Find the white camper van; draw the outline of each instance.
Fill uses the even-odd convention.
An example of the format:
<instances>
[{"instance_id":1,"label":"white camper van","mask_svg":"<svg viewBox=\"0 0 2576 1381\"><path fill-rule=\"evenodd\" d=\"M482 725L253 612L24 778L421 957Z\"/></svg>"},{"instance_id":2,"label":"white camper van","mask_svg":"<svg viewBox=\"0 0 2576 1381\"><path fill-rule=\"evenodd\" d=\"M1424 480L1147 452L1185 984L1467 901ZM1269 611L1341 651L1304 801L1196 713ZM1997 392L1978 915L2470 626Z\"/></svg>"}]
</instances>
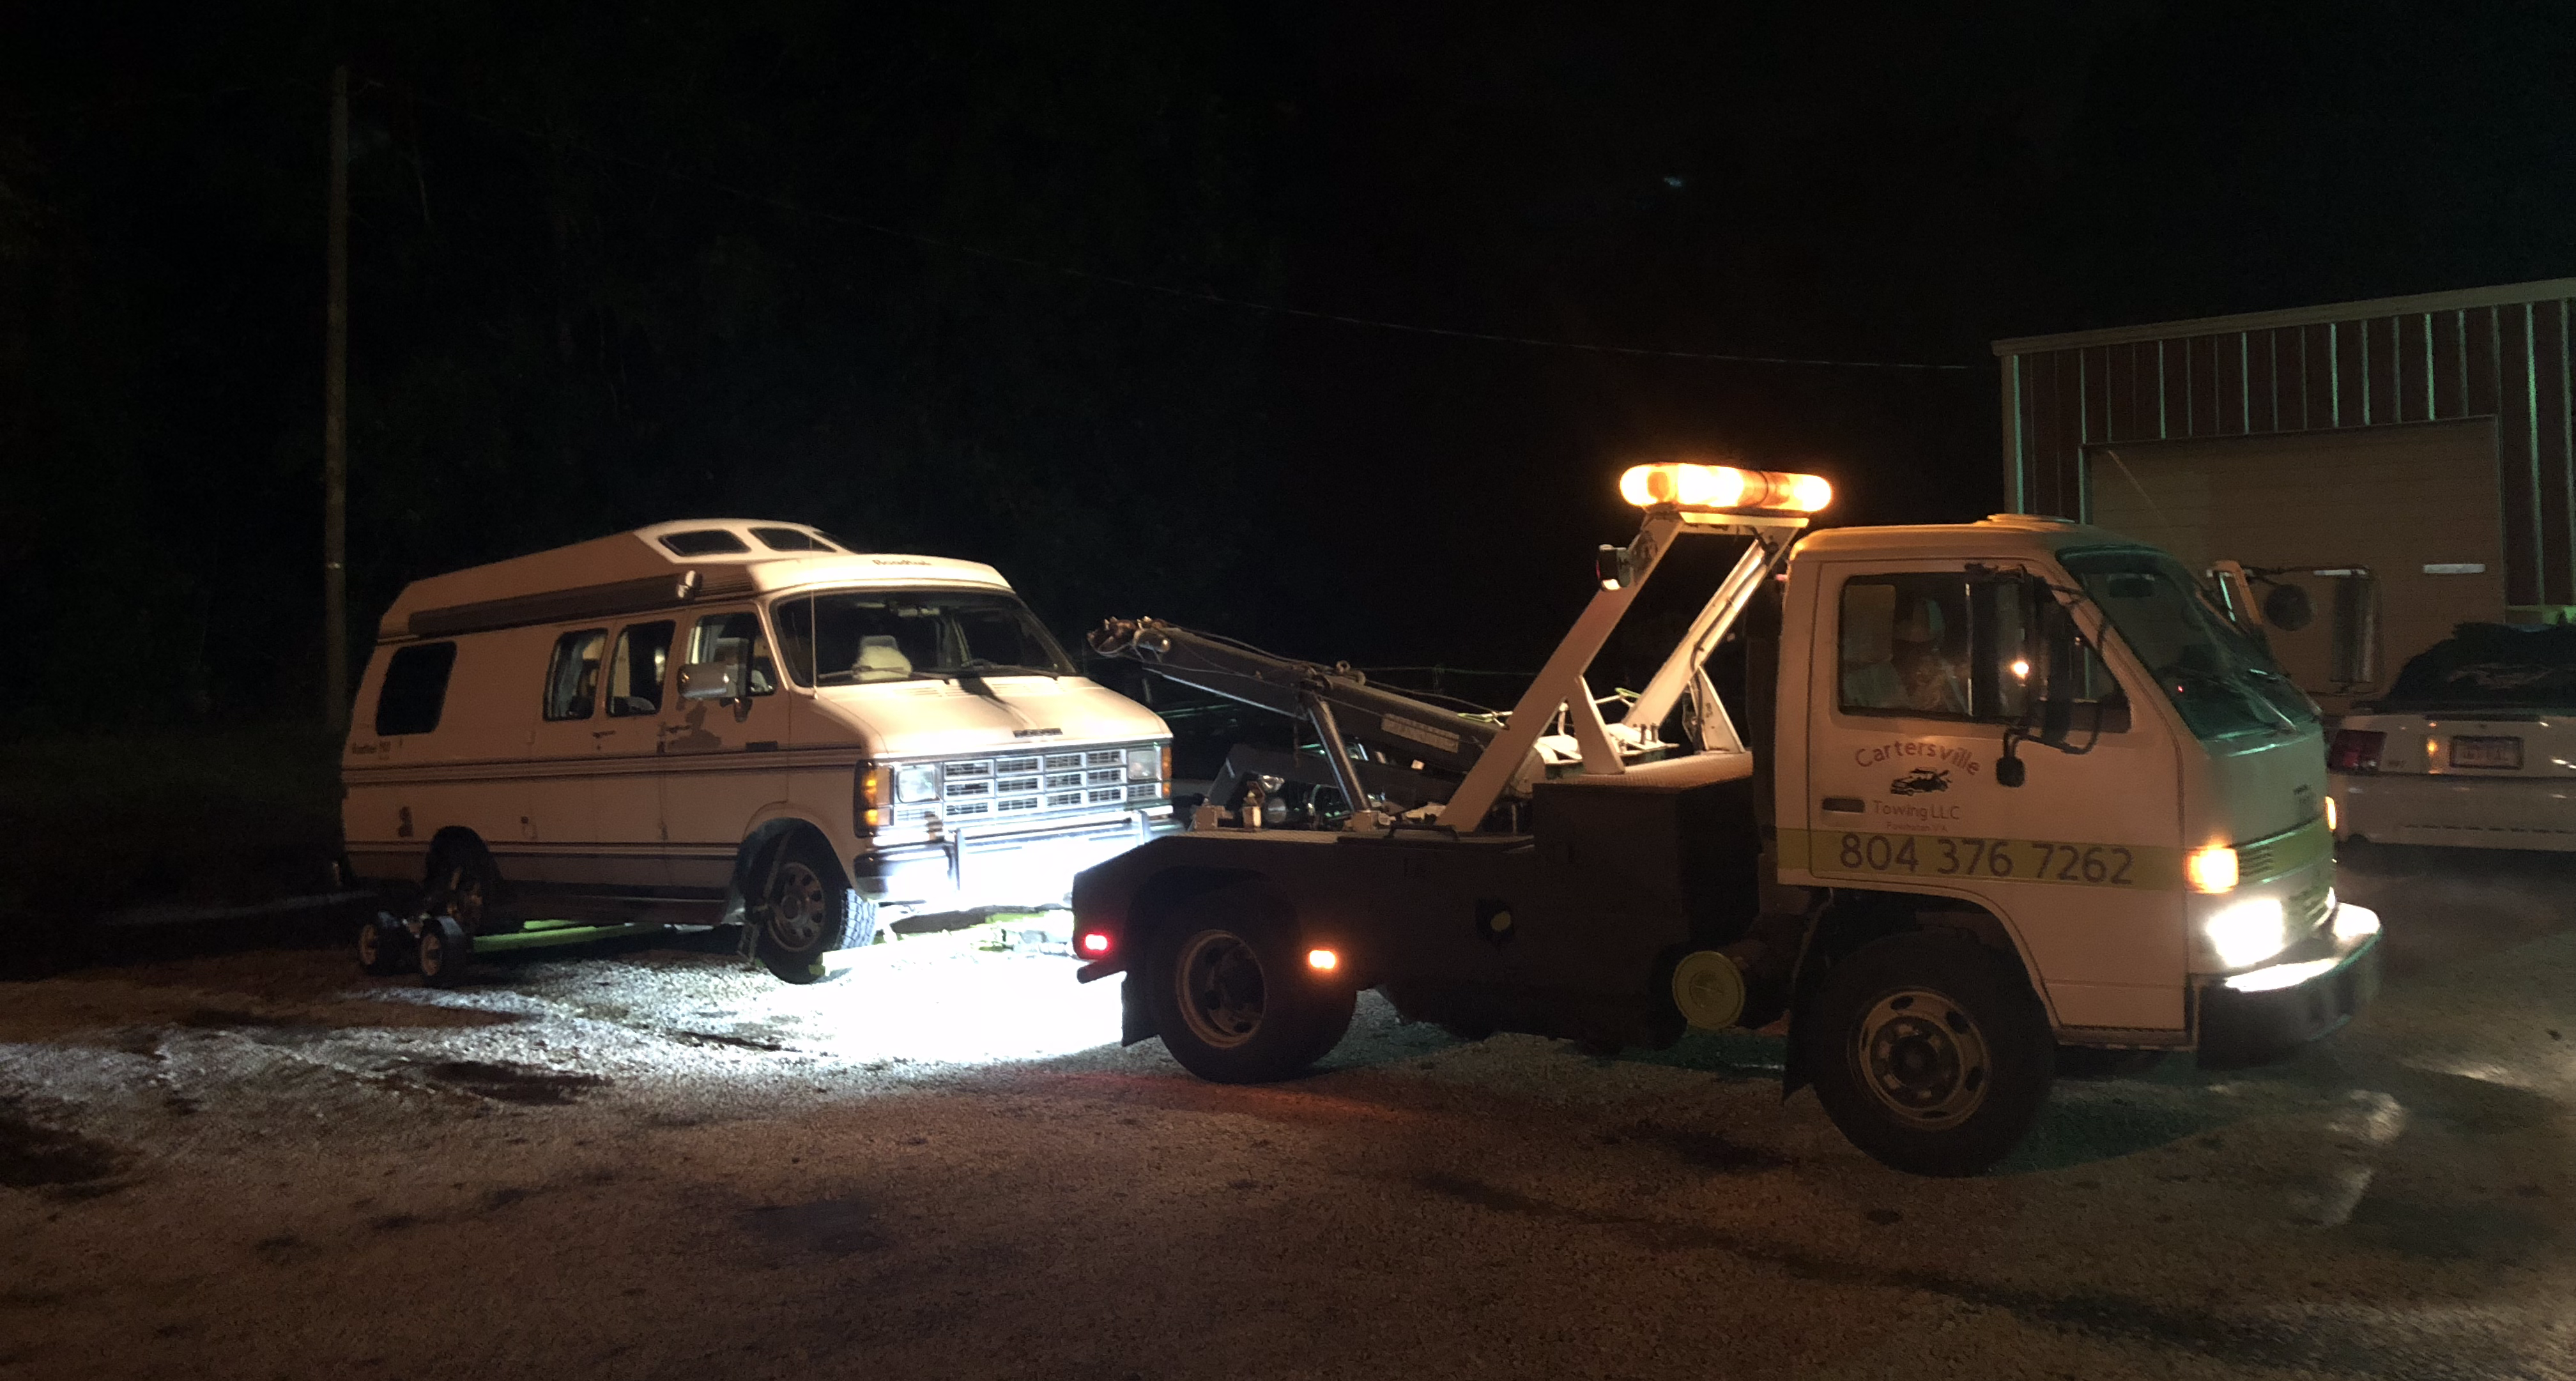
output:
<instances>
[{"instance_id":1,"label":"white camper van","mask_svg":"<svg viewBox=\"0 0 2576 1381\"><path fill-rule=\"evenodd\" d=\"M869 943L880 925L908 914L979 906L1059 904L1074 872L1170 828L1168 729L1153 712L1084 677L993 567L955 559L859 552L809 526L713 518L667 523L411 583L385 615L357 697L344 753L344 824L349 860L361 879L423 884L418 959L432 976L474 941L540 918L616 923L744 923L763 962L789 982L823 977L827 954ZM393 937L371 929L360 948L373 967Z\"/></svg>"}]
</instances>

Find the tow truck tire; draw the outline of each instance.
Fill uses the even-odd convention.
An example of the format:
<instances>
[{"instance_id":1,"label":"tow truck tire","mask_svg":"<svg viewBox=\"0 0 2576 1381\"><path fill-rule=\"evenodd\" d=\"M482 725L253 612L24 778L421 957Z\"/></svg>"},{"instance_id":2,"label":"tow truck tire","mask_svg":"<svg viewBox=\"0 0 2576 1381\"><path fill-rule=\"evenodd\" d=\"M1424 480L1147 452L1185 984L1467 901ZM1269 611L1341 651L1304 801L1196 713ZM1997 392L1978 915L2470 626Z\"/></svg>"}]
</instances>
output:
<instances>
[{"instance_id":1,"label":"tow truck tire","mask_svg":"<svg viewBox=\"0 0 2576 1381\"><path fill-rule=\"evenodd\" d=\"M763 965L778 979L792 984L812 984L834 976L824 963L825 955L850 947L860 898L844 883L839 867L818 841L800 834L786 839L772 854L763 875L758 903L745 917L753 930L753 950Z\"/></svg>"},{"instance_id":2,"label":"tow truck tire","mask_svg":"<svg viewBox=\"0 0 2576 1381\"><path fill-rule=\"evenodd\" d=\"M2053 1078L2055 1047L2044 1009L2015 964L1969 939L1908 933L1873 941L1828 971L1801 1027L1819 1098L1833 1122L1858 1149L1893 1169L1928 1176L1973 1176L1991 1167L2021 1142L2037 1117Z\"/></svg>"},{"instance_id":3,"label":"tow truck tire","mask_svg":"<svg viewBox=\"0 0 2576 1381\"><path fill-rule=\"evenodd\" d=\"M1268 899L1244 889L1230 888L1193 900L1184 913L1162 927L1152 951L1148 980L1159 1033L1174 1059L1195 1076L1217 1083L1267 1083L1289 1078L1305 1070L1341 1039L1352 1019L1357 994L1344 984L1312 975L1304 965L1293 924L1276 915Z\"/></svg>"}]
</instances>

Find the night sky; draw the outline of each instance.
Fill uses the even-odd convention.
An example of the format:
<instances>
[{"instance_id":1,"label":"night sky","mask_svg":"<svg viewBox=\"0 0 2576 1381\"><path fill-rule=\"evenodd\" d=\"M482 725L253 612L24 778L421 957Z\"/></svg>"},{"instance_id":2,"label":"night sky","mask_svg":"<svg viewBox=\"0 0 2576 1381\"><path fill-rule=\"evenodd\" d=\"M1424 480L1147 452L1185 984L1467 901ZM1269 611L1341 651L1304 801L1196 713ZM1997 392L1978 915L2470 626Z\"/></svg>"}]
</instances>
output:
<instances>
[{"instance_id":1,"label":"night sky","mask_svg":"<svg viewBox=\"0 0 2576 1381\"><path fill-rule=\"evenodd\" d=\"M1327 660L1533 667L1588 590L1590 548L1633 530L1610 485L1623 464L1690 453L1820 471L1841 487L1837 521L1954 520L2000 506L1993 337L2576 274L2576 10L2560 4L2359 3L1749 7L858 5L772 0L735 4L142 7L14 3L0 10L0 549L25 659L102 669L42 678L50 727L310 717L317 683L326 83L335 60L352 67L351 603L362 631L405 579L678 515L807 519L868 546L992 560L1069 636L1109 615L1157 614ZM1789 366L1508 343L1441 331L1659 351L1946 367Z\"/></svg>"}]
</instances>

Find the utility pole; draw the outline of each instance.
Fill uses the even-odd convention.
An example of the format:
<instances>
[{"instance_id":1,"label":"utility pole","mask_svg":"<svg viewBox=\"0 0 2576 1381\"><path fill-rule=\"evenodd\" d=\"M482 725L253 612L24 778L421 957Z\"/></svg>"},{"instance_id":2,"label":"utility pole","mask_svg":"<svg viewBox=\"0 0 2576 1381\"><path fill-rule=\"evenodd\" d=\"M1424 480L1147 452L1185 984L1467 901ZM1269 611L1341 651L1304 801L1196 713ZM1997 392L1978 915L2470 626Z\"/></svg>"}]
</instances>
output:
<instances>
[{"instance_id":1,"label":"utility pole","mask_svg":"<svg viewBox=\"0 0 2576 1381\"><path fill-rule=\"evenodd\" d=\"M339 729L347 707L346 528L347 277L348 68L341 63L332 74L329 155L326 336L324 386L324 530L323 536L325 644L323 688L325 724Z\"/></svg>"}]
</instances>

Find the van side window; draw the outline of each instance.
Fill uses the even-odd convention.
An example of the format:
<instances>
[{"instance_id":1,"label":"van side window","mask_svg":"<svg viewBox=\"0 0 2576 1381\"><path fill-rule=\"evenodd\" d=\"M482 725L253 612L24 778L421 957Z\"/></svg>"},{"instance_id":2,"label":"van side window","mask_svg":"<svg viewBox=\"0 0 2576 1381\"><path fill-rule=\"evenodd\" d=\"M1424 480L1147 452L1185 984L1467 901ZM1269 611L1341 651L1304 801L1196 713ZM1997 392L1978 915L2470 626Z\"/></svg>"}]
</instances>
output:
<instances>
[{"instance_id":1,"label":"van side window","mask_svg":"<svg viewBox=\"0 0 2576 1381\"><path fill-rule=\"evenodd\" d=\"M756 696L771 695L777 688L777 671L757 615L749 610L703 616L693 628L687 661L694 663L731 661L747 643L749 668L749 694Z\"/></svg>"},{"instance_id":2,"label":"van side window","mask_svg":"<svg viewBox=\"0 0 2576 1381\"><path fill-rule=\"evenodd\" d=\"M556 721L590 718L595 707L602 652L606 639L605 629L591 629L563 634L556 643L546 682L544 719Z\"/></svg>"},{"instance_id":3,"label":"van side window","mask_svg":"<svg viewBox=\"0 0 2576 1381\"><path fill-rule=\"evenodd\" d=\"M620 632L610 665L607 713L612 716L650 715L660 712L667 661L676 625L668 620L654 623L629 626Z\"/></svg>"},{"instance_id":4,"label":"van side window","mask_svg":"<svg viewBox=\"0 0 2576 1381\"><path fill-rule=\"evenodd\" d=\"M405 646L396 650L389 660L374 714L375 733L386 737L434 732L442 716L444 696L456 658L457 646L453 641Z\"/></svg>"}]
</instances>

